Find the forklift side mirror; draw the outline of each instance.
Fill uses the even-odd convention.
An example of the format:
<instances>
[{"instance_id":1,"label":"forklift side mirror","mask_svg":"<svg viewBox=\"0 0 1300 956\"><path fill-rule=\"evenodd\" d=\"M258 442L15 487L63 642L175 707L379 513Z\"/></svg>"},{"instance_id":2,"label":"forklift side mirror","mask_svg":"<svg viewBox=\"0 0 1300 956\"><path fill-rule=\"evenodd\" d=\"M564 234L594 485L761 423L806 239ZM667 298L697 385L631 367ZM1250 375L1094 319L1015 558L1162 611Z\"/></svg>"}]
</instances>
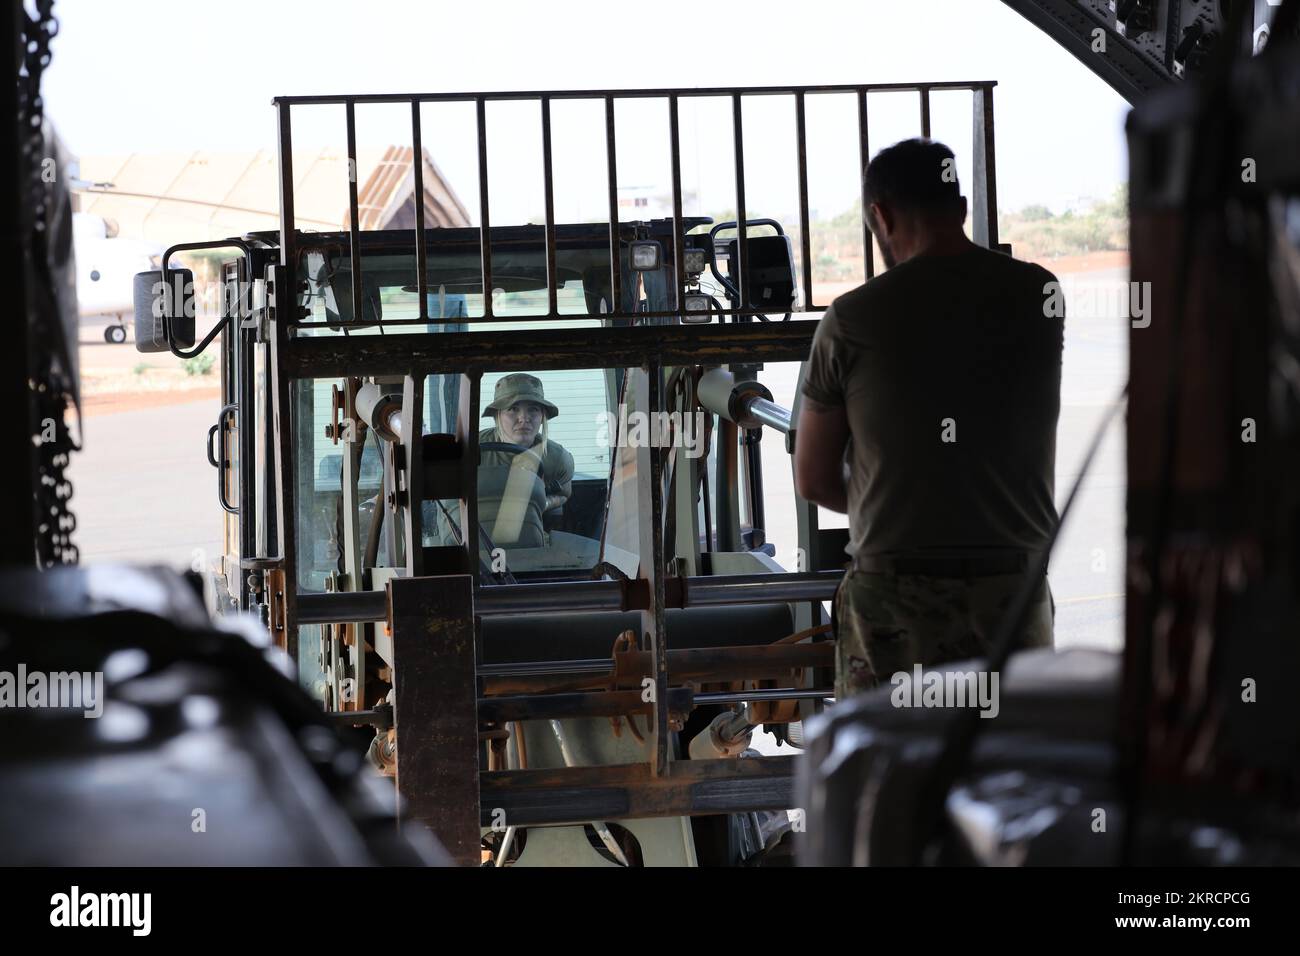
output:
<instances>
[{"instance_id":1,"label":"forklift side mirror","mask_svg":"<svg viewBox=\"0 0 1300 956\"><path fill-rule=\"evenodd\" d=\"M746 307L770 310L788 310L793 306L796 288L793 254L789 237L784 235L749 236L746 243L749 302ZM728 243L728 268L731 282L739 287L738 240L734 239Z\"/></svg>"},{"instance_id":2,"label":"forklift side mirror","mask_svg":"<svg viewBox=\"0 0 1300 956\"><path fill-rule=\"evenodd\" d=\"M195 342L195 297L193 271L181 268L169 268L166 283L160 270L137 273L134 278L133 291L135 346L138 352L166 352L170 350L163 328L164 316L170 319L173 343L178 348L191 348Z\"/></svg>"}]
</instances>

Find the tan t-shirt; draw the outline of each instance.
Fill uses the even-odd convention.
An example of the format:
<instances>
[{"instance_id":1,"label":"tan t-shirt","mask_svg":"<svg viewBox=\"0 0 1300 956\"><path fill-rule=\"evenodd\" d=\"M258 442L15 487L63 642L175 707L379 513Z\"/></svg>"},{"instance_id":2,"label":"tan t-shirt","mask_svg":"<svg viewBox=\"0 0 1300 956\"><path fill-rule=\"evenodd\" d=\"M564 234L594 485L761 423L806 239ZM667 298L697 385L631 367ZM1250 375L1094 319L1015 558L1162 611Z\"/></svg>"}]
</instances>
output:
<instances>
[{"instance_id":1,"label":"tan t-shirt","mask_svg":"<svg viewBox=\"0 0 1300 956\"><path fill-rule=\"evenodd\" d=\"M818 325L806 370L803 394L823 404L845 406L850 429L848 500L851 555L1006 549L1041 551L1057 518L1054 502L1055 435L1058 417L1064 318L1044 308L1056 279L1047 269L978 247L954 256L916 256L835 300Z\"/></svg>"}]
</instances>

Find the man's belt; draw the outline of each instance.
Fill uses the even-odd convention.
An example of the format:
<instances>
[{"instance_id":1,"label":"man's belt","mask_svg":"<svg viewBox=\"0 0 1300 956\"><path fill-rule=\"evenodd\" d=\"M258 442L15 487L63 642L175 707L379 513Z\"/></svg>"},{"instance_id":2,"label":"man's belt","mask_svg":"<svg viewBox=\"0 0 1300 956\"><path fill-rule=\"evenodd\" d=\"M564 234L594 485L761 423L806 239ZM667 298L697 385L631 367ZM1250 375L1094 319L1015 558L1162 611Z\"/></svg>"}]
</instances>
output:
<instances>
[{"instance_id":1,"label":"man's belt","mask_svg":"<svg viewBox=\"0 0 1300 956\"><path fill-rule=\"evenodd\" d=\"M861 555L855 558L852 564L853 569L866 572L921 575L935 577L966 578L1021 573L1029 567L1031 556L1028 552L1009 552L1000 554L956 555Z\"/></svg>"}]
</instances>

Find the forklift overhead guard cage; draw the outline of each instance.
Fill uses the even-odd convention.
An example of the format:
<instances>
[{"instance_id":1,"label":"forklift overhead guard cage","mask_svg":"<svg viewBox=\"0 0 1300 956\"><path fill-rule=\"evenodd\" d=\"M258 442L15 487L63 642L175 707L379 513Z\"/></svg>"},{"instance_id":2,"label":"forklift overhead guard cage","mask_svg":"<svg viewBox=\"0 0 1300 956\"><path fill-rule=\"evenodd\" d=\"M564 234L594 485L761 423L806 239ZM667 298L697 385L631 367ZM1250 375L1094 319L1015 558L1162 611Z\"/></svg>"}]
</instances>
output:
<instances>
[{"instance_id":1,"label":"forklift overhead guard cage","mask_svg":"<svg viewBox=\"0 0 1300 956\"><path fill-rule=\"evenodd\" d=\"M747 97L790 96L794 97L803 300L802 313L824 311L813 299L805 107L808 96L851 93L856 102L859 169L869 161L868 93L916 93L922 137L931 135L931 91L971 92L973 162L972 239L992 249L998 246L993 97L994 80L927 83L521 92L277 96L280 218L279 254L285 280L275 289L278 321L273 342L278 414L288 408L289 381L317 376L467 373L475 377L486 367L502 371L556 368L637 367L759 361L800 361L806 357L816 322L750 323L749 317L788 310L749 308L744 155L743 103ZM548 309L533 320L557 319L556 234L551 136L551 102L558 100L603 101L608 183L611 309L601 318L626 322L678 318L683 311L624 312L621 291L615 102L624 99L667 99L671 166L674 281L677 304L684 300L684 281L679 104L682 99L729 97L731 102L736 191L739 308L720 310L723 324L608 328L598 330L474 331L447 336L424 333L367 340L363 349L347 338L290 336L289 328L313 325L299 320L295 286L300 234L295 230L292 111L295 106L343 105L345 111L349 169L357 170L356 106L371 104L410 104L413 153L419 158L423 142L420 106L424 103L473 102L476 114L481 290L492 289L486 107L490 101L537 101L541 119ZM285 565L285 628L291 632L298 620L292 542L293 488L289 429L278 428L280 490L280 549ZM428 324L427 236L423 202L414 202L418 318L383 321L381 325ZM349 177L349 244L353 304L364 300L356 174ZM863 218L863 243L867 279L875 274L872 238ZM484 316L466 321L471 325L494 321L492 295L483 295ZM423 167L414 161L415 196L423 197Z\"/></svg>"}]
</instances>

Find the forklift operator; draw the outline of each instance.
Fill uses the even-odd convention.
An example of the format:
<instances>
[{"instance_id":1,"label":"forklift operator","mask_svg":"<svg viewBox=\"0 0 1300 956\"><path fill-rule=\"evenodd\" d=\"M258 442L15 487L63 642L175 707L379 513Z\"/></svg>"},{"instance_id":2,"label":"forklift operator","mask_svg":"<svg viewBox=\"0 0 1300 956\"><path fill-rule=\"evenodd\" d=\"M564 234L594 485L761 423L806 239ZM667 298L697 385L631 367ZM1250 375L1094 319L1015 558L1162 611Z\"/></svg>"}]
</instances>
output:
<instances>
[{"instance_id":1,"label":"forklift operator","mask_svg":"<svg viewBox=\"0 0 1300 956\"><path fill-rule=\"evenodd\" d=\"M479 522L496 546L520 548L544 547L549 543L542 516L559 512L571 495L575 459L560 443L548 440L546 423L560 413L558 407L545 398L541 380L524 372L503 376L496 384L493 399L483 414L494 419L495 425L479 432L480 458L478 477Z\"/></svg>"}]
</instances>

